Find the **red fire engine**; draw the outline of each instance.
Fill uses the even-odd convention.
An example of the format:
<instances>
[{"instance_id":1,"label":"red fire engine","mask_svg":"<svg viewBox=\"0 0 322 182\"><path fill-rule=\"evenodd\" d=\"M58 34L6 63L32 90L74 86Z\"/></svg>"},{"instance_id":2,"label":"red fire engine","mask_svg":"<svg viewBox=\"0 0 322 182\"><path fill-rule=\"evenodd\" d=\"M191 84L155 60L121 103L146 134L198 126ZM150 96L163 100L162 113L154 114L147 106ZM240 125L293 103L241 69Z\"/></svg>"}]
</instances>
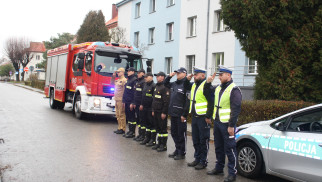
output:
<instances>
[{"instance_id":1,"label":"red fire engine","mask_svg":"<svg viewBox=\"0 0 322 182\"><path fill-rule=\"evenodd\" d=\"M118 68L122 67L126 69L133 66L136 70L142 68L142 62L140 53L129 46L114 43L102 42L87 42L74 45L70 44L53 49L48 51L46 78L45 87L45 95L50 98L49 102L51 109L63 109L66 102L71 103L76 117L80 119L87 113L92 114L115 114L114 87L110 83L112 75Z\"/></svg>"}]
</instances>

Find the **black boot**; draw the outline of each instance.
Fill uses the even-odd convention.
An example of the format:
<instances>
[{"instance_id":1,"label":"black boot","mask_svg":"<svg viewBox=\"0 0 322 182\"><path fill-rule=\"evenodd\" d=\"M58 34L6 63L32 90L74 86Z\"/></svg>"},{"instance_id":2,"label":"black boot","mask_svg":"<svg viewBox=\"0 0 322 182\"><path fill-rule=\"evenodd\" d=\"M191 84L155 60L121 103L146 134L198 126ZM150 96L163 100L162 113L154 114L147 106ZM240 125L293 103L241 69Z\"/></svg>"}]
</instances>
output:
<instances>
[{"instance_id":1,"label":"black boot","mask_svg":"<svg viewBox=\"0 0 322 182\"><path fill-rule=\"evenodd\" d=\"M145 134L145 139L139 143L142 145L145 145L150 141L151 137L151 131L146 131Z\"/></svg>"},{"instance_id":2,"label":"black boot","mask_svg":"<svg viewBox=\"0 0 322 182\"><path fill-rule=\"evenodd\" d=\"M149 142L149 143L146 144L147 147L150 147L155 145L156 137L156 132L151 132L151 138Z\"/></svg>"},{"instance_id":3,"label":"black boot","mask_svg":"<svg viewBox=\"0 0 322 182\"><path fill-rule=\"evenodd\" d=\"M133 138L135 135L135 129L136 125L134 124L129 124L129 130L130 132L124 137L127 138Z\"/></svg>"},{"instance_id":4,"label":"black boot","mask_svg":"<svg viewBox=\"0 0 322 182\"><path fill-rule=\"evenodd\" d=\"M136 141L141 137L142 131L141 132L141 127L139 124L138 127L138 135L132 139Z\"/></svg>"},{"instance_id":5,"label":"black boot","mask_svg":"<svg viewBox=\"0 0 322 182\"><path fill-rule=\"evenodd\" d=\"M167 137L162 137L161 144L159 148L157 150L158 152L167 151Z\"/></svg>"},{"instance_id":6,"label":"black boot","mask_svg":"<svg viewBox=\"0 0 322 182\"><path fill-rule=\"evenodd\" d=\"M145 128L142 128L141 131L141 136L136 140L139 141L143 141L145 139L145 135L146 131Z\"/></svg>"},{"instance_id":7,"label":"black boot","mask_svg":"<svg viewBox=\"0 0 322 182\"><path fill-rule=\"evenodd\" d=\"M153 150L158 150L161 144L162 138L163 137L158 136L157 140L157 144L152 147Z\"/></svg>"}]
</instances>

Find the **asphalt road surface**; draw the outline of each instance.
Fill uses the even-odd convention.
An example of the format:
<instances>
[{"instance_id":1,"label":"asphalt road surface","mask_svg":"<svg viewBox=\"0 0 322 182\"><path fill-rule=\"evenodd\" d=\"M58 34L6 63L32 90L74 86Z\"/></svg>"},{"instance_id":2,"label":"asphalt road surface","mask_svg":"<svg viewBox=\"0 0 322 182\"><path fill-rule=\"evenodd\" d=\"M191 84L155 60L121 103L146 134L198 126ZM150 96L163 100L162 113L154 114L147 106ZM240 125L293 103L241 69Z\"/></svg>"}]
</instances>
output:
<instances>
[{"instance_id":1,"label":"asphalt road surface","mask_svg":"<svg viewBox=\"0 0 322 182\"><path fill-rule=\"evenodd\" d=\"M49 107L48 100L42 94L6 83L0 82L0 138L3 138L5 143L0 143L0 169L2 182L17 181L35 182L39 181L44 182L50 181L61 182L97 182L114 181L119 182L144 181L148 182L153 181L167 182L180 181L223 181L224 176L212 176L206 175L207 170L211 170L215 164L214 147L211 143L208 157L209 163L207 169L198 171L193 168L187 167L187 163L193 160L193 149L190 135L187 141L187 155L185 160L176 161L167 157L169 153L174 152L174 144L171 137L168 138L168 152L157 152L134 141L112 133L117 127L116 120L110 116L91 116L84 120L79 120L74 117L71 111L71 105L66 105L65 110L54 110ZM252 180L238 176L236 181L283 181L282 179L267 175L263 175L260 179Z\"/></svg>"}]
</instances>

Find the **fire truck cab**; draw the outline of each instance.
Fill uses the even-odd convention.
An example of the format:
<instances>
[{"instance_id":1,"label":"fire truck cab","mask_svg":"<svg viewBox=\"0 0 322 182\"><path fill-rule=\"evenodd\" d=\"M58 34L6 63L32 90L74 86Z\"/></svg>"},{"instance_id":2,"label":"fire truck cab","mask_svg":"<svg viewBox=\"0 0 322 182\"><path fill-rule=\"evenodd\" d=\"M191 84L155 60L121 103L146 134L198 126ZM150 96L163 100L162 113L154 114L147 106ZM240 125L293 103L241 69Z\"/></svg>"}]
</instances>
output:
<instances>
[{"instance_id":1,"label":"fire truck cab","mask_svg":"<svg viewBox=\"0 0 322 182\"><path fill-rule=\"evenodd\" d=\"M132 47L120 44L104 42L88 42L74 45L70 44L53 49L48 51L46 78L45 87L45 95L50 98L49 102L51 109L63 109L66 102L71 103L76 117L82 119L86 113L89 114L115 114L114 87L111 83L111 78L113 74L118 68L123 67L126 71L129 67L133 67L137 70L142 68L141 54Z\"/></svg>"}]
</instances>

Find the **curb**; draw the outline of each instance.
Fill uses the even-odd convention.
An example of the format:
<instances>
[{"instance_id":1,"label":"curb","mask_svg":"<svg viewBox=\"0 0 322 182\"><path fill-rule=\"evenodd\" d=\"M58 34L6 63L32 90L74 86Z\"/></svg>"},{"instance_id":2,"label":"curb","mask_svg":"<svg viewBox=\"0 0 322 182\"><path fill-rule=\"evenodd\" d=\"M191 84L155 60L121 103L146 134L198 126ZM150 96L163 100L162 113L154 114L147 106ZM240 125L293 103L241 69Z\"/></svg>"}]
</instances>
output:
<instances>
[{"instance_id":1,"label":"curb","mask_svg":"<svg viewBox=\"0 0 322 182\"><path fill-rule=\"evenodd\" d=\"M44 91L43 91L39 89L38 89L28 86L21 84L12 83L12 85L27 89L27 90L34 91L39 93L44 94Z\"/></svg>"}]
</instances>

